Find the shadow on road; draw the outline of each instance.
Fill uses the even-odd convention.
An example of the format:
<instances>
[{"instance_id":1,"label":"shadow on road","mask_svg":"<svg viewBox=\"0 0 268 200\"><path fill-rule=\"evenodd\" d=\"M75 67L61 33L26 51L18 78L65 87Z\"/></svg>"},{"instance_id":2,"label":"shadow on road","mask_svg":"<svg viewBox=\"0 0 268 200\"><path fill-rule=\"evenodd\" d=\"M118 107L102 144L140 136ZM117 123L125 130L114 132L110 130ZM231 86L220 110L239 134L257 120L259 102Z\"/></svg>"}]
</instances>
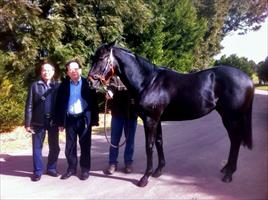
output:
<instances>
[{"instance_id":1,"label":"shadow on road","mask_svg":"<svg viewBox=\"0 0 268 200\"><path fill-rule=\"evenodd\" d=\"M32 167L32 157L30 156L14 156L6 154L0 154L0 165L1 167L0 174L5 175L15 176L26 177L30 177L32 173L31 171Z\"/></svg>"}]
</instances>

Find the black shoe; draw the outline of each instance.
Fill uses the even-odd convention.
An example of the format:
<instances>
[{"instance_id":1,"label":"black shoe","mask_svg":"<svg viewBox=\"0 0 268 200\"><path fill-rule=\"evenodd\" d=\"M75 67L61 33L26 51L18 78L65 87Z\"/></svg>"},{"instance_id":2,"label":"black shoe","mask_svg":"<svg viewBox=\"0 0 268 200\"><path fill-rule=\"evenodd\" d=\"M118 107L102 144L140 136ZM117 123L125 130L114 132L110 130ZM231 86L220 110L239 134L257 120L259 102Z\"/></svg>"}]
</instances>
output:
<instances>
[{"instance_id":1,"label":"black shoe","mask_svg":"<svg viewBox=\"0 0 268 200\"><path fill-rule=\"evenodd\" d=\"M81 180L85 180L89 178L89 171L85 171L81 173L81 177L80 178Z\"/></svg>"},{"instance_id":2,"label":"black shoe","mask_svg":"<svg viewBox=\"0 0 268 200\"><path fill-rule=\"evenodd\" d=\"M64 179L62 180L67 179L73 175L74 175L77 173L72 171L68 171L60 177L62 178L60 179Z\"/></svg>"},{"instance_id":3,"label":"black shoe","mask_svg":"<svg viewBox=\"0 0 268 200\"><path fill-rule=\"evenodd\" d=\"M32 181L35 182L39 181L41 179L41 175L38 175L34 174L31 178Z\"/></svg>"},{"instance_id":4,"label":"black shoe","mask_svg":"<svg viewBox=\"0 0 268 200\"><path fill-rule=\"evenodd\" d=\"M60 174L56 171L47 171L47 175L54 177L58 177Z\"/></svg>"}]
</instances>

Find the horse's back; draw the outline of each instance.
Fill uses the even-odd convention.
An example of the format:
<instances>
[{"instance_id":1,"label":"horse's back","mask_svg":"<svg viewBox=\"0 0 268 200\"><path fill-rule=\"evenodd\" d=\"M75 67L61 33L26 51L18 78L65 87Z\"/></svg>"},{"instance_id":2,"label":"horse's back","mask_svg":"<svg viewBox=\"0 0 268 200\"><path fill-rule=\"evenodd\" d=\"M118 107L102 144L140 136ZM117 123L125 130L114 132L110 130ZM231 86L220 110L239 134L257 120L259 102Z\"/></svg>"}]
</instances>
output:
<instances>
[{"instance_id":1,"label":"horse's back","mask_svg":"<svg viewBox=\"0 0 268 200\"><path fill-rule=\"evenodd\" d=\"M168 95L170 95L170 101L163 113L161 117L162 121L169 120L189 120L199 118L207 114L215 109L221 109L233 114L244 109L250 109L254 93L254 87L250 78L242 71L236 68L228 66L219 66L198 72L189 74L181 74L174 72L176 71L162 69L159 76L158 81L159 83L163 82L166 86L161 88L165 88Z\"/></svg>"}]
</instances>

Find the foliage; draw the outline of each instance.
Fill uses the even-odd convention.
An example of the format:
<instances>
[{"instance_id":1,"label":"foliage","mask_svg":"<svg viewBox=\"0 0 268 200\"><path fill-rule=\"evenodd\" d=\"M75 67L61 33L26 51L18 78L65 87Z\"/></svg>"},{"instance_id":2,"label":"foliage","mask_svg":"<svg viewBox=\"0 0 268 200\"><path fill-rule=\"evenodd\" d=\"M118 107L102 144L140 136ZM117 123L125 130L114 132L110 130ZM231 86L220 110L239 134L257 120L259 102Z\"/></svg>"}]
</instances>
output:
<instances>
[{"instance_id":1,"label":"foliage","mask_svg":"<svg viewBox=\"0 0 268 200\"><path fill-rule=\"evenodd\" d=\"M195 61L193 68L196 69L204 69L211 64L213 60L213 56L219 53L221 48L220 42L224 36L222 32L222 28L224 23L225 18L228 12L229 5L228 1L200 0L194 2L196 9L197 7L198 18L204 18L207 22L207 27L204 35L200 44L198 48L196 48L194 53Z\"/></svg>"},{"instance_id":2,"label":"foliage","mask_svg":"<svg viewBox=\"0 0 268 200\"><path fill-rule=\"evenodd\" d=\"M268 15L268 4L267 0L228 0L229 4L228 14L225 18L225 20L224 24L222 28L224 34L229 33L227 32L235 31L239 30L241 34L244 34L248 32L246 31L253 30L258 30L260 27L260 23L265 21L265 19Z\"/></svg>"},{"instance_id":3,"label":"foliage","mask_svg":"<svg viewBox=\"0 0 268 200\"><path fill-rule=\"evenodd\" d=\"M172 0L170 1L166 1L158 4L153 1L149 4L153 9L153 17L149 22L143 33L136 36L139 40L139 43L134 43L135 51L146 57L158 65L163 65L176 70L184 72L190 70L194 62L193 52L199 46L206 29L206 21L203 19L199 19L195 8L190 0L182 0L180 1Z\"/></svg>"},{"instance_id":4,"label":"foliage","mask_svg":"<svg viewBox=\"0 0 268 200\"><path fill-rule=\"evenodd\" d=\"M257 85L256 84L255 89L266 91L268 92L268 85Z\"/></svg>"},{"instance_id":5,"label":"foliage","mask_svg":"<svg viewBox=\"0 0 268 200\"><path fill-rule=\"evenodd\" d=\"M257 30L260 28L260 24L264 21L268 14L268 0L260 0L256 1L248 0L193 0L194 4L197 9L199 17L207 19L207 29L205 34L200 45L196 50L194 55L196 59L193 68L196 69L203 69L210 65L213 60L213 56L219 53L222 48L220 43L224 37L228 34L233 31L239 31L241 35L246 33L250 30Z\"/></svg>"},{"instance_id":6,"label":"foliage","mask_svg":"<svg viewBox=\"0 0 268 200\"><path fill-rule=\"evenodd\" d=\"M268 82L268 57L266 57L265 61L261 62L257 65L257 74L260 82Z\"/></svg>"},{"instance_id":7,"label":"foliage","mask_svg":"<svg viewBox=\"0 0 268 200\"><path fill-rule=\"evenodd\" d=\"M229 31L240 30L244 33L248 30L257 29L259 25L263 21L268 12L268 3L264 0L253 1L249 0L199 0L171 0L167 1L159 0L115 0L111 1L103 0L34 0L30 1L12 0L0 0L0 67L1 89L1 119L4 124L13 118L15 123L22 123L25 92L30 83L39 76L38 70L42 61L48 60L59 66L58 75L63 76L65 71L64 64L71 59L78 59L84 67L83 74L86 75L90 64L90 57L100 44L116 40L119 45L129 48L136 53L142 55L156 64L166 66L182 72L204 69L212 63L214 55L218 54L221 48L220 42ZM14 109L9 117L4 114L12 110Z\"/></svg>"},{"instance_id":8,"label":"foliage","mask_svg":"<svg viewBox=\"0 0 268 200\"><path fill-rule=\"evenodd\" d=\"M237 55L233 54L228 57L227 58L224 54L219 60L216 60L214 64L215 66L222 65L229 65L238 68L246 73L251 77L253 76L255 66L256 66L255 62L244 57L238 57Z\"/></svg>"},{"instance_id":9,"label":"foliage","mask_svg":"<svg viewBox=\"0 0 268 200\"><path fill-rule=\"evenodd\" d=\"M23 87L20 87L22 83L22 81L18 79L20 78L15 78L12 80L7 79L7 77L1 77L0 88L0 132L13 130L12 129L19 125L22 125L24 114L24 104L26 96L26 93Z\"/></svg>"}]
</instances>

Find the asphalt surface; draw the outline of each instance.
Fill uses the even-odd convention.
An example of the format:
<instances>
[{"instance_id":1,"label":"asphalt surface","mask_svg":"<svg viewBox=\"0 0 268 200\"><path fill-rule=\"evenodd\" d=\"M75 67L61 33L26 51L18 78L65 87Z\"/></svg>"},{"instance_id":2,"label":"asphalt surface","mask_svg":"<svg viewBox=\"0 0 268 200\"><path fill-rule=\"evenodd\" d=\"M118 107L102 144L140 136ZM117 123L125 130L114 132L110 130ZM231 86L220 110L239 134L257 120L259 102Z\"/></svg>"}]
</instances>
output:
<instances>
[{"instance_id":1,"label":"asphalt surface","mask_svg":"<svg viewBox=\"0 0 268 200\"><path fill-rule=\"evenodd\" d=\"M210 199L221 200L268 200L268 95L266 91L264 94L255 94L253 110L253 136L254 146L252 151L242 147L239 155L237 172L233 176L233 181L230 183L222 183L220 170L227 160L229 149L229 140L226 131L221 122L220 116L215 112L197 120L177 122L162 122L163 129L164 149L166 160L166 166L161 177L157 178L150 178L147 186L143 188L136 187L136 184L143 174L146 167L146 161L144 141L144 132L142 126L138 126L136 137L134 164L133 163L134 171L132 174L124 174L122 170L122 162L123 148L120 149L119 164L119 170L114 175L108 176L103 174L103 170L107 167L108 145L103 135L94 135L92 142L92 170L89 179L85 181L81 181L78 176L73 176L67 180L63 180L43 175L39 182L32 182L30 178L32 169L31 146L24 151L14 154L0 154L0 171L1 199L173 199L206 200ZM64 173L66 168L66 162L64 154L64 144L61 144L61 150L58 164L58 168L61 173ZM46 161L47 152L47 148L45 145L43 153ZM154 158L155 166L157 162L156 149Z\"/></svg>"}]
</instances>

